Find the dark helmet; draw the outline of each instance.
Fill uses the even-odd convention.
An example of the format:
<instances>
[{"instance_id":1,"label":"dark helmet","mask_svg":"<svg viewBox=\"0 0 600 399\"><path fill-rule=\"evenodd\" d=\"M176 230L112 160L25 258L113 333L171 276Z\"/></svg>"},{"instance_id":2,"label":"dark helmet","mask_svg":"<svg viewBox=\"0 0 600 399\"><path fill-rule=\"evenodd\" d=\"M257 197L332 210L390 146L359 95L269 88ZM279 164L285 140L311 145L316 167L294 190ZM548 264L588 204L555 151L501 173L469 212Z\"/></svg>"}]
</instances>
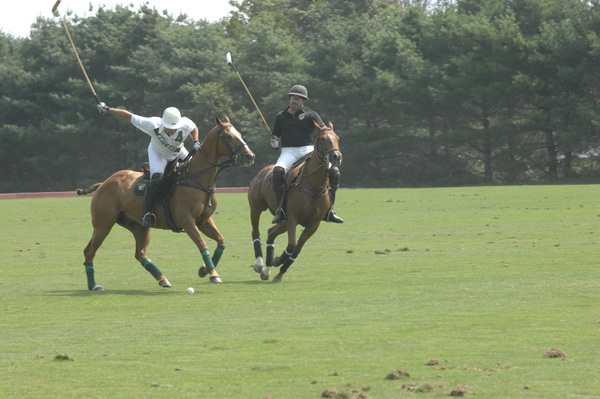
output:
<instances>
[{"instance_id":1,"label":"dark helmet","mask_svg":"<svg viewBox=\"0 0 600 399\"><path fill-rule=\"evenodd\" d=\"M306 100L308 100L308 92L306 88L304 86L300 85L294 85L290 90L290 92L286 95L291 96L296 96L304 98Z\"/></svg>"}]
</instances>

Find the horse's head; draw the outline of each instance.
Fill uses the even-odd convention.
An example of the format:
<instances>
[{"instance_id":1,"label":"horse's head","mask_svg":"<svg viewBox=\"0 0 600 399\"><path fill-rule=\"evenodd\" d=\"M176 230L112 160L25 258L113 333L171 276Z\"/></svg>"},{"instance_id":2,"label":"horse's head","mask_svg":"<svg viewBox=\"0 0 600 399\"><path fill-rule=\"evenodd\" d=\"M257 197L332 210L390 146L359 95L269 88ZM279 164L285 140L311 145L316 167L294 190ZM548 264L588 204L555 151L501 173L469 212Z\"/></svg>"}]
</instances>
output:
<instances>
[{"instance_id":1,"label":"horse's head","mask_svg":"<svg viewBox=\"0 0 600 399\"><path fill-rule=\"evenodd\" d=\"M235 166L238 162L243 166L250 166L254 164L255 155L249 148L245 141L243 139L241 134L231 123L226 113L222 121L217 114L215 117L216 126L211 133L216 129L217 137L217 144L216 142L217 153L221 156L227 156L231 157L232 162Z\"/></svg>"},{"instance_id":2,"label":"horse's head","mask_svg":"<svg viewBox=\"0 0 600 399\"><path fill-rule=\"evenodd\" d=\"M339 138L334 131L332 122L330 120L327 126L321 127L315 121L314 123L319 132L315 142L315 152L321 161L330 162L334 166L340 166L342 162L342 154L339 148Z\"/></svg>"}]
</instances>

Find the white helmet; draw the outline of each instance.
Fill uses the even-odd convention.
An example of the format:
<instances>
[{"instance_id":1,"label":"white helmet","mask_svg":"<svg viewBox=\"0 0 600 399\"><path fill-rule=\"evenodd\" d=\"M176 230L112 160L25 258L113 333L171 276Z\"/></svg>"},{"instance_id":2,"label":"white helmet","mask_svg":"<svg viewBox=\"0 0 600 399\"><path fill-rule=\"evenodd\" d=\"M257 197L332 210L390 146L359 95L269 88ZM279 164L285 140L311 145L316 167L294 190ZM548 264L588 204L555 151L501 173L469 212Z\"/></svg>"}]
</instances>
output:
<instances>
[{"instance_id":1,"label":"white helmet","mask_svg":"<svg viewBox=\"0 0 600 399\"><path fill-rule=\"evenodd\" d=\"M165 108L162 119L162 124L165 128L172 129L176 129L180 128L183 124L181 114L177 108L173 107L170 107L166 109Z\"/></svg>"}]
</instances>

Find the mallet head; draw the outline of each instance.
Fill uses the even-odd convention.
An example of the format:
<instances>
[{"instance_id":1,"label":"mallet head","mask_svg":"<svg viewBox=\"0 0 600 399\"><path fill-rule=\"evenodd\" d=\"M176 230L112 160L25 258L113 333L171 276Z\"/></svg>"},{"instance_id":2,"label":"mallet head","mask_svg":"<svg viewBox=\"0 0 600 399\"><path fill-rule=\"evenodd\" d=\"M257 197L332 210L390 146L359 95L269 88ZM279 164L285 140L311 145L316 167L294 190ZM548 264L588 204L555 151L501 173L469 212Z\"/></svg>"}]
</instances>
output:
<instances>
[{"instance_id":1,"label":"mallet head","mask_svg":"<svg viewBox=\"0 0 600 399\"><path fill-rule=\"evenodd\" d=\"M226 55L227 64L231 66L232 65L232 61L231 54L229 51Z\"/></svg>"},{"instance_id":2,"label":"mallet head","mask_svg":"<svg viewBox=\"0 0 600 399\"><path fill-rule=\"evenodd\" d=\"M52 13L54 13L58 7L61 1L62 0L57 0L54 5L52 9Z\"/></svg>"}]
</instances>

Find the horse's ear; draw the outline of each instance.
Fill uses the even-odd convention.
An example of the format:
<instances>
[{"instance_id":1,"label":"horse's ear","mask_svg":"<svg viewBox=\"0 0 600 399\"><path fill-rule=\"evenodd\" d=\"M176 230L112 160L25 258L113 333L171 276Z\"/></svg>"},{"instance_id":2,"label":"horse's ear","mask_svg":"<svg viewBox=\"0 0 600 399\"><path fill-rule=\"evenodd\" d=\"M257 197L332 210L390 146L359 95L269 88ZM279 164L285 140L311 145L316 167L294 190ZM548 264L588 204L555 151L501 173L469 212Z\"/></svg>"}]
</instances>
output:
<instances>
[{"instance_id":1,"label":"horse's ear","mask_svg":"<svg viewBox=\"0 0 600 399\"><path fill-rule=\"evenodd\" d=\"M230 122L229 118L227 114L224 114L224 121L228 123L229 122Z\"/></svg>"},{"instance_id":2,"label":"horse's ear","mask_svg":"<svg viewBox=\"0 0 600 399\"><path fill-rule=\"evenodd\" d=\"M222 122L219 117L218 114L215 114L215 124L218 125L222 125Z\"/></svg>"},{"instance_id":3,"label":"horse's ear","mask_svg":"<svg viewBox=\"0 0 600 399\"><path fill-rule=\"evenodd\" d=\"M328 124L331 129L334 130L333 125L334 124L330 121L328 121Z\"/></svg>"}]
</instances>

